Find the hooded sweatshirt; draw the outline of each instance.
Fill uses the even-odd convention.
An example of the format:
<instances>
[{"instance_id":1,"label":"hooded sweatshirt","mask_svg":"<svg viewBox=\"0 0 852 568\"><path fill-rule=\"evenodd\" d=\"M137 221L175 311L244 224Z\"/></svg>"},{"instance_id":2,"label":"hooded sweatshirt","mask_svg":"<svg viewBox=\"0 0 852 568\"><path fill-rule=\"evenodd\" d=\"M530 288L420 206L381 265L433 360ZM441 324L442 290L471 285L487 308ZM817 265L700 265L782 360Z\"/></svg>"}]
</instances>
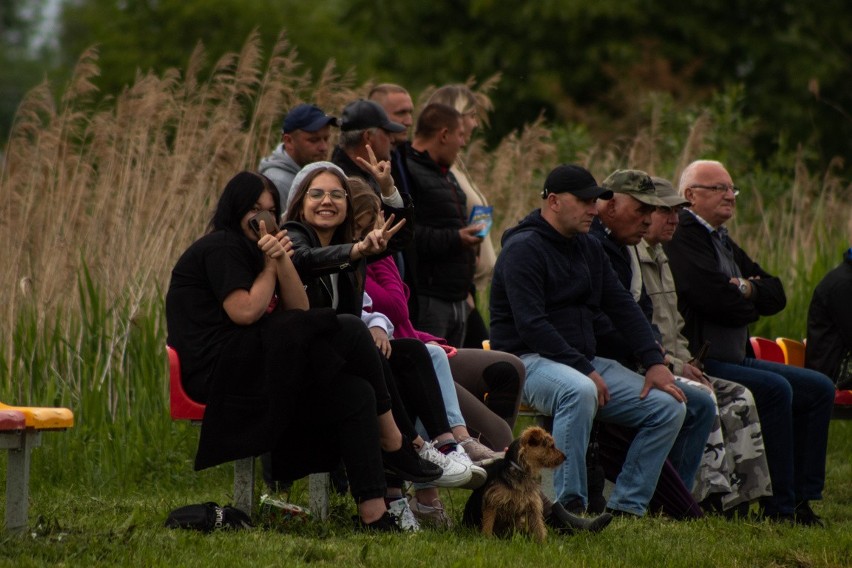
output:
<instances>
[{"instance_id":1,"label":"hooded sweatshirt","mask_svg":"<svg viewBox=\"0 0 852 568\"><path fill-rule=\"evenodd\" d=\"M607 315L628 340L630 348L645 368L663 363L663 356L654 338L650 324L629 292L620 283L600 242L589 235L581 234L568 238L559 233L535 210L514 227L506 231L502 240L503 247L496 264L491 292L491 348L519 355L533 353L572 367L587 375L595 370L590 361L597 355L593 321L602 313Z\"/></svg>"},{"instance_id":2,"label":"hooded sweatshirt","mask_svg":"<svg viewBox=\"0 0 852 568\"><path fill-rule=\"evenodd\" d=\"M259 164L258 171L270 179L274 184L278 190L282 206L288 203L288 195L295 176L301 168L285 150L284 151L283 143L278 145L271 155L264 157Z\"/></svg>"}]
</instances>

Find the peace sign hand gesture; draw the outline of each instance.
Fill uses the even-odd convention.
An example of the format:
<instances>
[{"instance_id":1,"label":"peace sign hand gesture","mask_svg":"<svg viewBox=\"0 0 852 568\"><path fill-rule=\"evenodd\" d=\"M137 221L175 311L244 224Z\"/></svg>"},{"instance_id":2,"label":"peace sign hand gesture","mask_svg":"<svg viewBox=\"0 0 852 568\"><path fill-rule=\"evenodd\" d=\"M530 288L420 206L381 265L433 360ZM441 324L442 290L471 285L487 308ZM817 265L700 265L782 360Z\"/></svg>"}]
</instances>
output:
<instances>
[{"instance_id":1,"label":"peace sign hand gesture","mask_svg":"<svg viewBox=\"0 0 852 568\"><path fill-rule=\"evenodd\" d=\"M381 188L381 192L384 197L390 197L394 192L395 187L391 172L391 165L389 161L385 160L378 161L370 145L365 146L368 153L369 161L365 160L361 156L356 156L356 161L373 176Z\"/></svg>"},{"instance_id":2,"label":"peace sign hand gesture","mask_svg":"<svg viewBox=\"0 0 852 568\"><path fill-rule=\"evenodd\" d=\"M377 217L374 229L365 235L362 241L356 243L352 250L352 259L356 260L363 257L379 254L385 251L390 240L406 223L406 218L393 225L395 218L393 214L385 221L383 213L380 211Z\"/></svg>"}]
</instances>

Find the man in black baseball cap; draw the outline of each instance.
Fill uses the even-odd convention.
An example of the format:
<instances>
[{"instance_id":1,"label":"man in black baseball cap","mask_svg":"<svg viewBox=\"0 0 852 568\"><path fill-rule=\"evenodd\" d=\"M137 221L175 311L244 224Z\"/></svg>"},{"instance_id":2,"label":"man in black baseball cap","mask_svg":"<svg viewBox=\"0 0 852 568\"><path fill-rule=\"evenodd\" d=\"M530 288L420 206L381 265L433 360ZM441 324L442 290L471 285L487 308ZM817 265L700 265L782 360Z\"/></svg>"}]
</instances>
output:
<instances>
[{"instance_id":1,"label":"man in black baseball cap","mask_svg":"<svg viewBox=\"0 0 852 568\"><path fill-rule=\"evenodd\" d=\"M329 150L330 128L339 125L339 121L336 117L328 115L316 105L303 103L292 108L283 121L281 142L271 154L260 161L259 172L268 177L278 189L282 205L287 203L291 184L297 172L307 164L327 159Z\"/></svg>"},{"instance_id":2,"label":"man in black baseball cap","mask_svg":"<svg viewBox=\"0 0 852 568\"><path fill-rule=\"evenodd\" d=\"M343 111L341 129L345 132L364 130L371 128L380 128L391 133L398 133L406 131L406 127L401 124L392 121L388 118L384 108L375 101L361 99L348 104Z\"/></svg>"},{"instance_id":3,"label":"man in black baseball cap","mask_svg":"<svg viewBox=\"0 0 852 568\"><path fill-rule=\"evenodd\" d=\"M527 375L523 388L523 402L553 417L553 434L558 448L568 457L553 475L557 500L570 512L583 512L589 504L585 457L594 418L630 427L637 431L607 506L621 514L642 516L646 511L668 453L673 446L685 416L684 397L665 364L650 324L629 292L620 284L599 241L587 234L597 211L597 198L612 198L612 192L600 186L587 170L577 165L560 165L548 174L542 193L543 204L504 234L491 288L491 348L512 353L522 359ZM595 321L604 314L626 335L632 352L647 370L644 377L611 360L596 355Z\"/></svg>"},{"instance_id":4,"label":"man in black baseball cap","mask_svg":"<svg viewBox=\"0 0 852 568\"><path fill-rule=\"evenodd\" d=\"M581 166L564 164L553 169L547 176L541 198L546 199L549 194L555 194L567 192L582 200L595 198L610 199L613 192L599 186L590 172Z\"/></svg>"},{"instance_id":5,"label":"man in black baseball cap","mask_svg":"<svg viewBox=\"0 0 852 568\"><path fill-rule=\"evenodd\" d=\"M338 147L334 149L331 161L343 169L347 176L360 177L369 183L377 193L387 198L392 198L397 192L390 170L390 154L392 146L391 134L406 131L405 126L390 120L382 106L375 101L360 99L346 105L342 113L341 134ZM402 201L394 198L394 207L402 207Z\"/></svg>"}]
</instances>

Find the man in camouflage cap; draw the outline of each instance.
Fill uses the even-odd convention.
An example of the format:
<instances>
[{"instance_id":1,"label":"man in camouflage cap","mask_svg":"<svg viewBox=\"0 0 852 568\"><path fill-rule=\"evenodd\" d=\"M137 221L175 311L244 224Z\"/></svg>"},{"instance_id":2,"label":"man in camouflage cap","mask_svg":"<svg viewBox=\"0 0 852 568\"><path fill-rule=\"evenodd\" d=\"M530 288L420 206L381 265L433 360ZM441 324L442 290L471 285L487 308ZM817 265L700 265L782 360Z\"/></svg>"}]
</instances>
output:
<instances>
[{"instance_id":1,"label":"man in camouflage cap","mask_svg":"<svg viewBox=\"0 0 852 568\"><path fill-rule=\"evenodd\" d=\"M665 206L665 202L657 196L654 184L647 172L639 170L617 170L605 179L600 186L613 192L612 199L597 201L598 215L592 223L590 234L600 240L621 283L638 303L649 323L652 319L653 306L642 284L642 276L635 254L631 254L632 247L640 242L650 226L651 214L659 207ZM687 490L692 488L716 412L715 402L710 394L691 384L681 383L680 387L686 398L686 416L681 430L669 455L669 459L677 471ZM606 314L599 314L594 326L600 355L617 361L634 372L640 370L640 365L624 334Z\"/></svg>"},{"instance_id":2,"label":"man in camouflage cap","mask_svg":"<svg viewBox=\"0 0 852 568\"><path fill-rule=\"evenodd\" d=\"M686 411L683 394L670 371L666 368L650 324L623 286L619 284L600 242L586 234L597 213L596 200L612 198L610 190L600 187L590 172L581 166L564 164L550 171L541 194L543 204L504 234L491 289L491 348L519 355L527 372L523 390L524 402L553 418L553 433L557 447L566 454L566 461L553 472L557 500L571 512L582 512L589 506L587 481L586 452L594 419L636 429L624 462L606 506L619 514L644 516L667 457L679 433ZM643 361L644 377L614 361L597 355L594 326L599 314L605 314L622 330L637 357Z\"/></svg>"}]
</instances>

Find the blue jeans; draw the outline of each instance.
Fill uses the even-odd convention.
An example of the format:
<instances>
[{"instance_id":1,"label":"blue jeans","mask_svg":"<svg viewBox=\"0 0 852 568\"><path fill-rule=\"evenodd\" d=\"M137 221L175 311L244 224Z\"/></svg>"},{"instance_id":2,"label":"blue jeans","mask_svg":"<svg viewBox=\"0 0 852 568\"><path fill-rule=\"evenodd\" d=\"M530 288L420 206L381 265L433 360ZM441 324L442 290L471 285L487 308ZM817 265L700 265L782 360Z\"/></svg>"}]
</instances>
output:
<instances>
[{"instance_id":1,"label":"blue jeans","mask_svg":"<svg viewBox=\"0 0 852 568\"><path fill-rule=\"evenodd\" d=\"M587 483L585 459L592 423L596 416L600 420L639 429L631 445L608 504L611 508L642 516L654 492L662 466L674 444L683 423L686 412L685 406L666 393L653 389L643 401L638 398L644 383L643 377L608 359L597 357L591 363L604 378L612 398L604 407L598 409L596 387L589 377L570 367L533 354L520 356L528 374L523 390L525 403L553 417L553 434L558 448L566 454L566 461L553 473L557 500L567 503L579 498L587 505Z\"/></svg>"},{"instance_id":2,"label":"blue jeans","mask_svg":"<svg viewBox=\"0 0 852 568\"><path fill-rule=\"evenodd\" d=\"M425 344L431 359L440 390L450 428L457 426L466 426L460 407L454 381L446 353L439 345ZM422 422L418 418L415 423L415 427L419 435L426 440L431 440Z\"/></svg>"},{"instance_id":3,"label":"blue jeans","mask_svg":"<svg viewBox=\"0 0 852 568\"><path fill-rule=\"evenodd\" d=\"M825 479L825 466L829 424L833 406L835 387L828 377L816 371L746 357L741 364L707 360L705 366L708 373L743 385L752 392L758 409L772 484L773 496L764 499L766 513L792 514L798 501L820 499Z\"/></svg>"},{"instance_id":4,"label":"blue jeans","mask_svg":"<svg viewBox=\"0 0 852 568\"><path fill-rule=\"evenodd\" d=\"M692 491L697 473L701 465L709 435L716 416L716 403L713 397L700 388L679 381L677 385L683 392L687 399L686 404L686 413L683 424L668 457L687 489Z\"/></svg>"},{"instance_id":5,"label":"blue jeans","mask_svg":"<svg viewBox=\"0 0 852 568\"><path fill-rule=\"evenodd\" d=\"M425 344L430 355L441 392L449 424L451 428L457 426L464 426L466 425L460 406L453 377L446 352L440 346L431 344Z\"/></svg>"}]
</instances>

